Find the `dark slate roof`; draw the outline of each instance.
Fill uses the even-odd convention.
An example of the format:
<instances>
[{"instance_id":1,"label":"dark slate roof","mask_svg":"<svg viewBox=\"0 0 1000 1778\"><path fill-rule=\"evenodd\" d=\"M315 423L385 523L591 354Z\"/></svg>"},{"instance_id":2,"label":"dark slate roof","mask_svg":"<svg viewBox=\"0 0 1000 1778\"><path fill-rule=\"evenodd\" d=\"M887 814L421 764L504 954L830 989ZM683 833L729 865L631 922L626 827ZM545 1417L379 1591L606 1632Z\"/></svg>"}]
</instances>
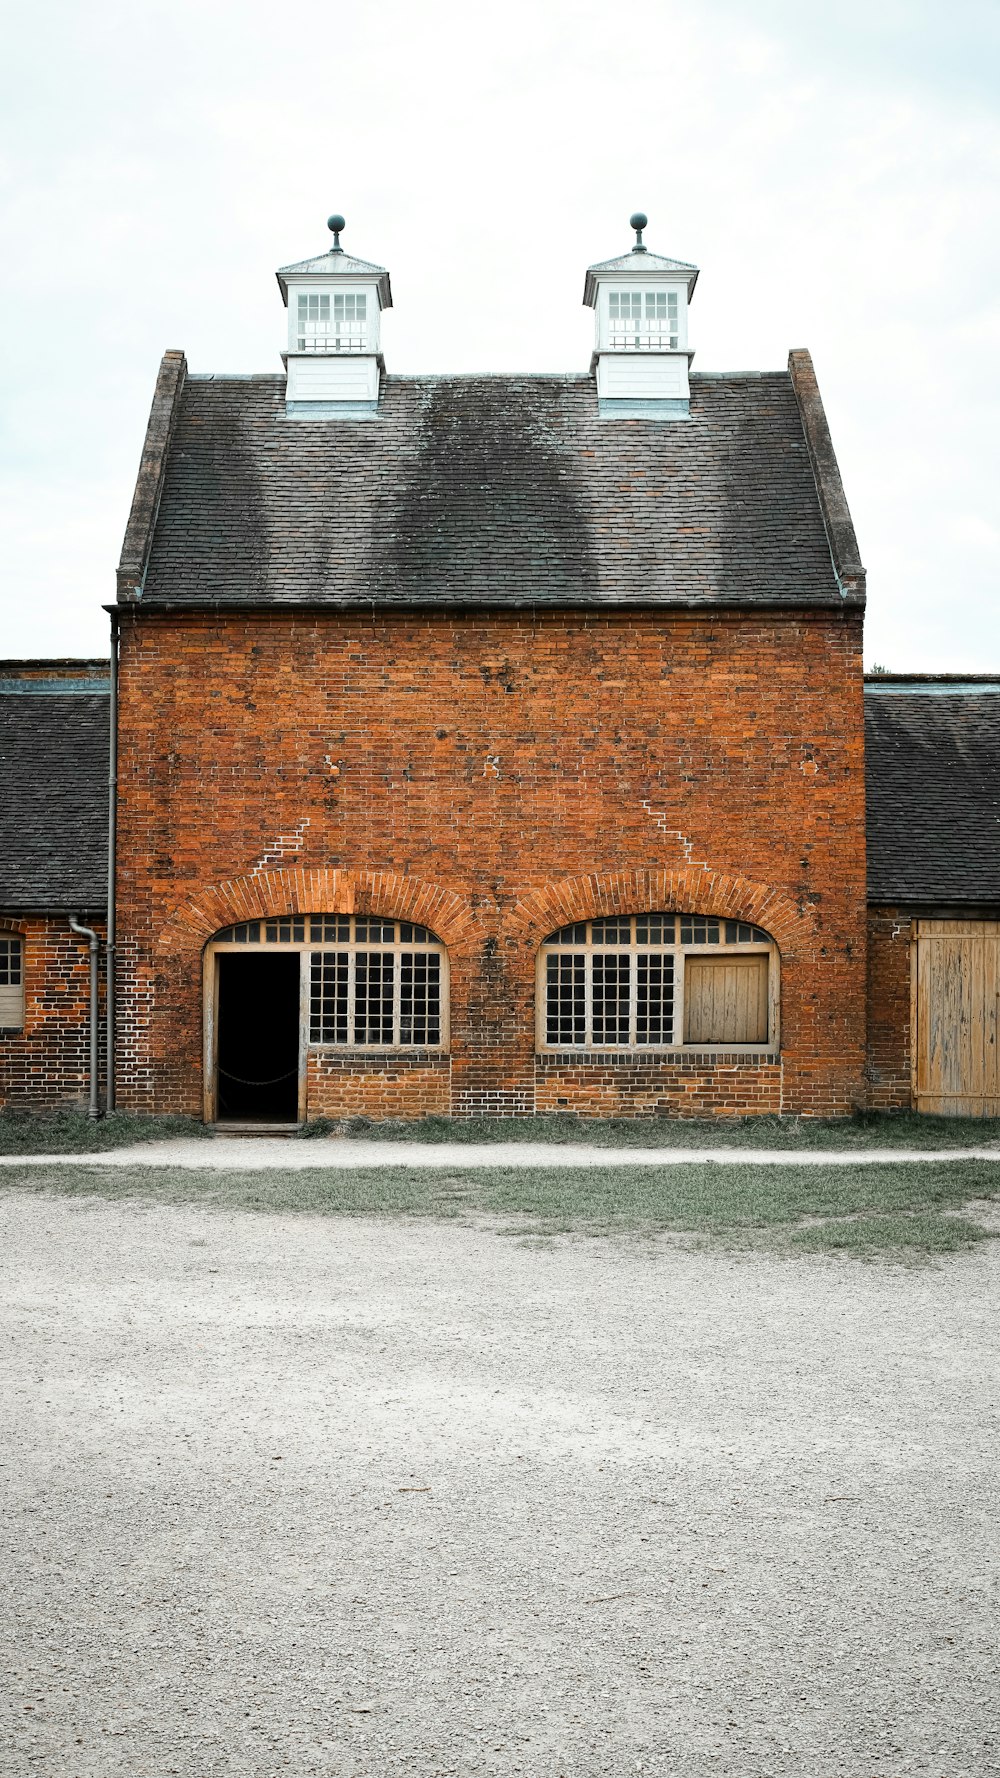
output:
<instances>
[{"instance_id":1,"label":"dark slate roof","mask_svg":"<svg viewBox=\"0 0 1000 1778\"><path fill-rule=\"evenodd\" d=\"M957 692L945 687L921 689L912 682L897 688L866 685L866 722L868 834L868 899L875 902L1000 903L1000 684Z\"/></svg>"},{"instance_id":2,"label":"dark slate roof","mask_svg":"<svg viewBox=\"0 0 1000 1778\"><path fill-rule=\"evenodd\" d=\"M516 606L594 605L803 606L842 603L791 376L782 373L692 377L691 419L672 422L601 420L593 380L587 376L388 377L376 418L302 421L286 418L283 377L188 378L178 396L143 595L149 601Z\"/></svg>"},{"instance_id":3,"label":"dark slate roof","mask_svg":"<svg viewBox=\"0 0 1000 1778\"><path fill-rule=\"evenodd\" d=\"M103 908L107 892L108 695L97 693L47 693L0 696L0 907L62 911Z\"/></svg>"}]
</instances>

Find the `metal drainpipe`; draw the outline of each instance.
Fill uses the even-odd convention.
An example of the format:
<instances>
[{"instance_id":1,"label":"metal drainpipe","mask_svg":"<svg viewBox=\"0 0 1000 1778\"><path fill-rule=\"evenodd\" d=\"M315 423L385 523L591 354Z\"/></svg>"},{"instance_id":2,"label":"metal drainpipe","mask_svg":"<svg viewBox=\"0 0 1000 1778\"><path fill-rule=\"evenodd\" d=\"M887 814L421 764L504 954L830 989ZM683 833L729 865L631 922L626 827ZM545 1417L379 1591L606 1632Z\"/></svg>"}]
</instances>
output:
<instances>
[{"instance_id":1,"label":"metal drainpipe","mask_svg":"<svg viewBox=\"0 0 1000 1778\"><path fill-rule=\"evenodd\" d=\"M99 1057L98 1028L99 996L99 938L95 931L79 923L75 915L70 914L68 918L70 927L74 932L90 940L90 1041L89 1074L90 1095L88 1113L89 1118L96 1120L99 1116L98 1080Z\"/></svg>"},{"instance_id":2,"label":"metal drainpipe","mask_svg":"<svg viewBox=\"0 0 1000 1778\"><path fill-rule=\"evenodd\" d=\"M117 768L118 742L117 731L119 632L120 626L117 612L111 612L110 664L108 855L106 970L106 1110L110 1113L115 1108L115 1025L116 1005L115 982L116 960L116 897L117 799Z\"/></svg>"}]
</instances>

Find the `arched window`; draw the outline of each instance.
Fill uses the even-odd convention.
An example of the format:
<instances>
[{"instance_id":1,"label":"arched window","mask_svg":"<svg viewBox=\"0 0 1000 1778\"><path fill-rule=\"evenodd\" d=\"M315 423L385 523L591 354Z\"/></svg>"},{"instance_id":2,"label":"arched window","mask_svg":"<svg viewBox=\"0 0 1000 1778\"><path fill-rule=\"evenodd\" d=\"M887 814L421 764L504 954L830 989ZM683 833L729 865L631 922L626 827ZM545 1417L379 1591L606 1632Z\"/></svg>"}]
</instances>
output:
<instances>
[{"instance_id":1,"label":"arched window","mask_svg":"<svg viewBox=\"0 0 1000 1778\"><path fill-rule=\"evenodd\" d=\"M777 1045L777 950L768 934L750 923L697 914L654 912L584 921L565 926L545 939L539 954L539 1047L546 1050L676 1049L685 1047L759 1050Z\"/></svg>"},{"instance_id":2,"label":"arched window","mask_svg":"<svg viewBox=\"0 0 1000 1778\"><path fill-rule=\"evenodd\" d=\"M432 932L420 925L371 915L315 914L278 916L237 924L217 934L211 946L218 954L295 949L303 954L303 1002L308 1004L308 1043L370 1049L443 1048L447 1037L447 960L445 948Z\"/></svg>"},{"instance_id":3,"label":"arched window","mask_svg":"<svg viewBox=\"0 0 1000 1778\"><path fill-rule=\"evenodd\" d=\"M22 935L8 929L0 929L0 1030L20 1031L24 1024L24 949Z\"/></svg>"}]
</instances>

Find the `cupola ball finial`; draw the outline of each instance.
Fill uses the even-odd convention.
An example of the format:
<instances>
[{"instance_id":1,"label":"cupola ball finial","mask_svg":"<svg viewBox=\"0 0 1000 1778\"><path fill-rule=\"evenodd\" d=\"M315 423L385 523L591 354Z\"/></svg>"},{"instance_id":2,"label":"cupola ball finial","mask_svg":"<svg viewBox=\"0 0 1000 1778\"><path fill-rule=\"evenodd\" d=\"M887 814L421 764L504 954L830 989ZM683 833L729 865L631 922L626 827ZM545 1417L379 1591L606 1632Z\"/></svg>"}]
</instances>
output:
<instances>
[{"instance_id":1,"label":"cupola ball finial","mask_svg":"<svg viewBox=\"0 0 1000 1778\"><path fill-rule=\"evenodd\" d=\"M638 253L646 252L642 237L642 232L647 225L648 219L644 213L637 211L630 216L629 224L636 234L636 241L632 251Z\"/></svg>"},{"instance_id":2,"label":"cupola ball finial","mask_svg":"<svg viewBox=\"0 0 1000 1778\"><path fill-rule=\"evenodd\" d=\"M334 243L331 251L337 253L343 252L340 241L340 234L346 225L344 217L339 214L334 214L329 217L327 226L334 236Z\"/></svg>"}]
</instances>

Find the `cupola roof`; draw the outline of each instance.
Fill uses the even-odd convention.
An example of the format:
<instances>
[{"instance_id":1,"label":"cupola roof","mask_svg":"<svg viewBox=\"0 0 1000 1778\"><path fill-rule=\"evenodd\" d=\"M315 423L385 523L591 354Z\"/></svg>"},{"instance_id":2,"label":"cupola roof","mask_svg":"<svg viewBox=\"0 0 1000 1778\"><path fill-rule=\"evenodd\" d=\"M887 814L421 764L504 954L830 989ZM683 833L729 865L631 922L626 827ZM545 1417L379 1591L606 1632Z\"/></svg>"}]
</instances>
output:
<instances>
[{"instance_id":1,"label":"cupola roof","mask_svg":"<svg viewBox=\"0 0 1000 1778\"><path fill-rule=\"evenodd\" d=\"M595 306L598 277L623 273L646 277L652 273L684 275L689 301L699 274L699 268L688 263L659 255L639 247L587 268L583 301L585 306Z\"/></svg>"},{"instance_id":2,"label":"cupola roof","mask_svg":"<svg viewBox=\"0 0 1000 1778\"><path fill-rule=\"evenodd\" d=\"M335 246L326 253L281 267L276 274L284 305L288 303L288 281L300 278L334 278L346 280L376 279L380 310L392 306L391 286L388 271L382 266L346 254L339 245L339 229L335 233ZM331 218L331 224L336 221L342 224L343 218Z\"/></svg>"}]
</instances>

